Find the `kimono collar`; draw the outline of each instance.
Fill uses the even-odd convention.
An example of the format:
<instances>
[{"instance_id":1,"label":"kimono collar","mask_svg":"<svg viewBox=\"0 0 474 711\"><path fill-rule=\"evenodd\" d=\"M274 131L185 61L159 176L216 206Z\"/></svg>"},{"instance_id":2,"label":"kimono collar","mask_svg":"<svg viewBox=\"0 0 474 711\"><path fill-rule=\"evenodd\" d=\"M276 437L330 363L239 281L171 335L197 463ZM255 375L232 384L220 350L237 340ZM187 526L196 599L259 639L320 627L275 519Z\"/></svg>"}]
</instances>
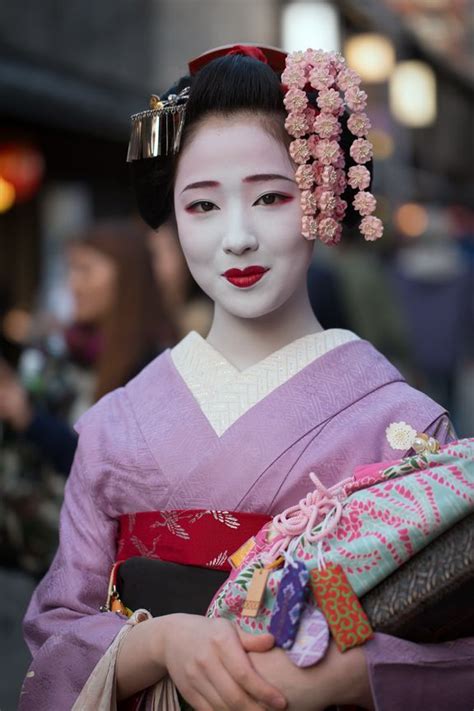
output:
<instances>
[{"instance_id":1,"label":"kimono collar","mask_svg":"<svg viewBox=\"0 0 474 711\"><path fill-rule=\"evenodd\" d=\"M337 347L360 339L354 333L341 329L330 329L302 337L286 345L254 365L240 371L196 332L192 332L181 341L171 352L173 363L194 397L215 433L220 436L243 415L272 392L317 359Z\"/></svg>"}]
</instances>

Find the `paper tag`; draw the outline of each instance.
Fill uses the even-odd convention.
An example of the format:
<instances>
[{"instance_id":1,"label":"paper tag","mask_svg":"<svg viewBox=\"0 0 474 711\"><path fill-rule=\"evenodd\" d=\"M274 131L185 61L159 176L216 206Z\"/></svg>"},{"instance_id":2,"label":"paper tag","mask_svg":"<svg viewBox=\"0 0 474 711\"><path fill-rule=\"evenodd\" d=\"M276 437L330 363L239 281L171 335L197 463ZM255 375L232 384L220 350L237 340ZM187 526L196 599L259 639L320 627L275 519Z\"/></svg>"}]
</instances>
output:
<instances>
[{"instance_id":1,"label":"paper tag","mask_svg":"<svg viewBox=\"0 0 474 711\"><path fill-rule=\"evenodd\" d=\"M276 601L268 630L274 635L276 645L284 649L291 649L297 633L299 622L303 608L309 574L305 565L299 561L286 567L281 578Z\"/></svg>"},{"instance_id":2,"label":"paper tag","mask_svg":"<svg viewBox=\"0 0 474 711\"><path fill-rule=\"evenodd\" d=\"M353 590L341 565L330 563L324 568L311 570L310 575L311 587L315 600L325 616L331 632L340 651L343 652L351 648L362 644L373 636L373 631L366 615L358 599Z\"/></svg>"},{"instance_id":3,"label":"paper tag","mask_svg":"<svg viewBox=\"0 0 474 711\"><path fill-rule=\"evenodd\" d=\"M257 616L265 592L266 584L270 571L268 568L260 568L255 570L252 579L248 588L245 602L242 611L242 616L255 617Z\"/></svg>"},{"instance_id":4,"label":"paper tag","mask_svg":"<svg viewBox=\"0 0 474 711\"><path fill-rule=\"evenodd\" d=\"M253 548L256 544L255 538L251 537L234 552L228 559L229 562L233 569L239 568L242 563L247 555Z\"/></svg>"}]
</instances>

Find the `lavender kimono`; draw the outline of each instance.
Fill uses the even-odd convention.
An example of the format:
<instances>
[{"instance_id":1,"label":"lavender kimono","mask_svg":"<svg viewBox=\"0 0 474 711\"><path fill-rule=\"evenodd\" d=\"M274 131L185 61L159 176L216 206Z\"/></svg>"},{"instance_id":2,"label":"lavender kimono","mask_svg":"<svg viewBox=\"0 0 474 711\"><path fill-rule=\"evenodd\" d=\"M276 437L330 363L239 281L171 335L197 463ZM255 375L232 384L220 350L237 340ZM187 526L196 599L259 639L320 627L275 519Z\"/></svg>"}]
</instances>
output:
<instances>
[{"instance_id":1,"label":"lavender kimono","mask_svg":"<svg viewBox=\"0 0 474 711\"><path fill-rule=\"evenodd\" d=\"M406 384L399 372L367 342L355 341L340 346L311 363L256 404L218 437L175 367L169 351L162 354L125 387L105 397L79 421L79 446L67 486L61 521L61 543L53 565L33 596L25 622L26 637L33 655L33 663L23 685L20 710L50 711L70 709L93 669L126 621L119 614L98 612L106 597L108 575L114 559L118 516L127 512L181 508L204 508L247 511L273 514L298 501L311 487L307 474L312 468L328 487L350 474L356 465L399 457L386 442L385 429L391 422L404 420L420 431L431 431L444 416L442 408ZM416 645L381 634L365 645L376 709L386 711L472 709L474 698L474 639L436 645Z\"/></svg>"}]
</instances>

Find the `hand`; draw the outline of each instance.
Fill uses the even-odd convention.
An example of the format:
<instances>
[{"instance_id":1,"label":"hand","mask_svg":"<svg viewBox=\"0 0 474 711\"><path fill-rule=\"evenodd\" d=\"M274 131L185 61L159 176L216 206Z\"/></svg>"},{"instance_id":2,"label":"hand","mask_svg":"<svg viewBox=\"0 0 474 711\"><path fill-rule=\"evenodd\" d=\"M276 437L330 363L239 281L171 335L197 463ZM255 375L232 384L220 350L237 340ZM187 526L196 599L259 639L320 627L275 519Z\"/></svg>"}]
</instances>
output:
<instances>
[{"instance_id":1,"label":"hand","mask_svg":"<svg viewBox=\"0 0 474 711\"><path fill-rule=\"evenodd\" d=\"M182 695L196 711L213 711L233 709L240 711L261 711L262 707L280 709L286 708L286 698L272 684L264 680L255 670L250 662L248 652L252 652L254 657L259 657L261 652L267 652L273 647L274 639L270 634L254 635L243 632L231 622L221 619L210 619L195 615L178 614L169 616L161 637L160 645L167 671Z\"/></svg>"},{"instance_id":2,"label":"hand","mask_svg":"<svg viewBox=\"0 0 474 711\"><path fill-rule=\"evenodd\" d=\"M0 420L4 420L14 429L20 432L26 430L32 420L33 414L29 403L27 394L17 377L15 373L5 361L0 360Z\"/></svg>"},{"instance_id":3,"label":"hand","mask_svg":"<svg viewBox=\"0 0 474 711\"><path fill-rule=\"evenodd\" d=\"M296 667L282 649L274 648L264 654L250 653L250 660L258 673L284 693L288 703L288 711L322 711L330 706L337 705L355 704L369 710L374 709L364 652L360 646L344 653L340 653L333 640L325 657L321 662L311 667L305 668Z\"/></svg>"}]
</instances>

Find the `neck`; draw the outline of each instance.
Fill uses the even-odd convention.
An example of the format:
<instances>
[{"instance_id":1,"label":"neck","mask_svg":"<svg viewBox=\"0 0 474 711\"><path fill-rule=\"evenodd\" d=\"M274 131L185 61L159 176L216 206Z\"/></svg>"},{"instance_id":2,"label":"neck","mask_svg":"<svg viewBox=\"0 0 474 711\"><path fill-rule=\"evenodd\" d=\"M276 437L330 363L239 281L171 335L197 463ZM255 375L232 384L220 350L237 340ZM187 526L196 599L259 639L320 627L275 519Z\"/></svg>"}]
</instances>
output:
<instances>
[{"instance_id":1,"label":"neck","mask_svg":"<svg viewBox=\"0 0 474 711\"><path fill-rule=\"evenodd\" d=\"M284 305L270 313L258 318L242 318L229 313L216 304L211 328L206 340L231 363L239 370L243 370L259 362L286 345L309 334L322 331L322 327L317 320L311 307L305 283L301 290L297 291Z\"/></svg>"}]
</instances>

